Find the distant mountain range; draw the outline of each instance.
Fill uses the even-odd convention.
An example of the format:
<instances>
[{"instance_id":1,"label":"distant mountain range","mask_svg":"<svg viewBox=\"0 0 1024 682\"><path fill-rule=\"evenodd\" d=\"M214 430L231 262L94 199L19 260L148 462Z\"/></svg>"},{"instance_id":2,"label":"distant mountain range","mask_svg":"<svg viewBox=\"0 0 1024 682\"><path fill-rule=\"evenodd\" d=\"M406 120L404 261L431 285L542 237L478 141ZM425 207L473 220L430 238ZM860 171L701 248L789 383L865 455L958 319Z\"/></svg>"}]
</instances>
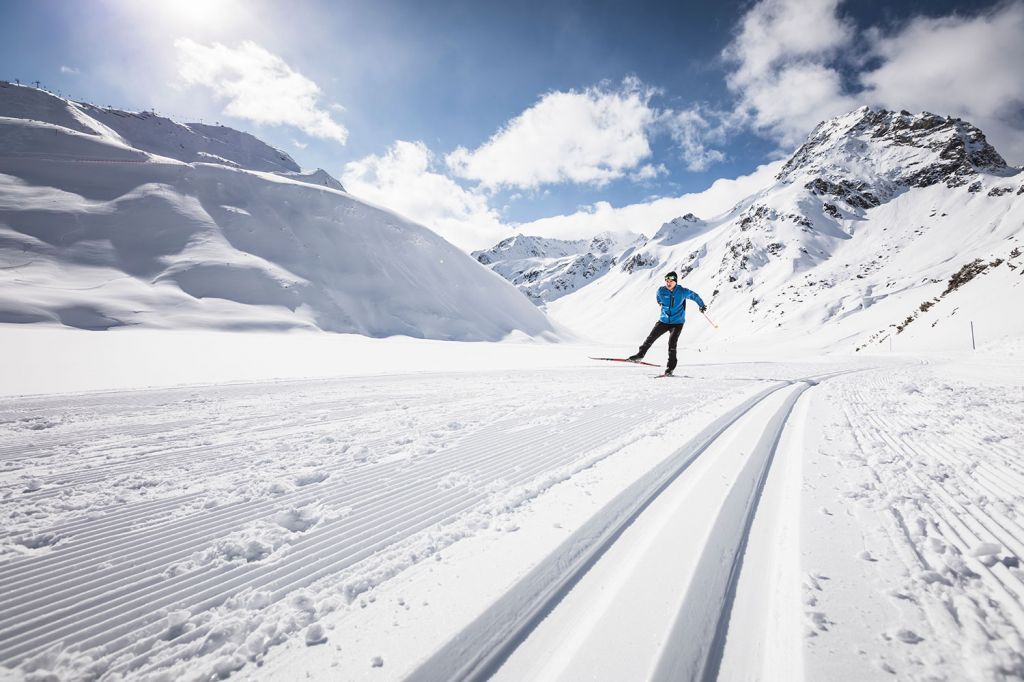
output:
<instances>
[{"instance_id":1,"label":"distant mountain range","mask_svg":"<svg viewBox=\"0 0 1024 682\"><path fill-rule=\"evenodd\" d=\"M102 330L130 325L166 328L273 329L307 328L381 336L400 334L435 339L496 340L513 333L554 338L556 329L596 341L635 346L656 318L655 290L670 269L708 302L717 330L690 312L684 344L691 348L826 350L851 351L912 343L916 348L962 346L972 322L989 338L1024 334L1020 310L1024 301L1024 172L1008 165L974 125L956 118L863 108L820 124L769 184L718 216L683 215L653 231L606 233L575 241L517 234L486 250L465 254L423 226L353 197L325 170L302 171L292 158L245 132L72 102L42 90L0 82L0 323L44 323Z\"/></svg>"},{"instance_id":2,"label":"distant mountain range","mask_svg":"<svg viewBox=\"0 0 1024 682\"><path fill-rule=\"evenodd\" d=\"M623 249L628 253L646 243L647 239L640 234L626 233L615 234L605 232L589 240L564 240L518 235L505 239L490 249L473 252L472 256L513 283L536 304L541 305L571 293L608 272L622 257Z\"/></svg>"},{"instance_id":3,"label":"distant mountain range","mask_svg":"<svg viewBox=\"0 0 1024 682\"><path fill-rule=\"evenodd\" d=\"M741 201L725 214L704 219L689 214L663 225L649 241L640 237L607 250L582 242L563 243L521 235L473 256L513 282L557 322L583 335L621 343L638 342L658 314L653 294L667 271L678 271L684 285L703 295L723 330L717 331L692 316L687 338L694 345L722 344L754 348L772 345L853 351L873 347L891 336L917 336L919 345L953 327L966 340L967 320L987 316L987 333L1024 331L992 305L992 291L1003 291L1003 302L1016 310L1024 301L1024 196L1024 173L1006 163L981 132L967 121L925 113L893 112L865 107L820 124L767 187Z\"/></svg>"},{"instance_id":4,"label":"distant mountain range","mask_svg":"<svg viewBox=\"0 0 1024 682\"><path fill-rule=\"evenodd\" d=\"M246 133L222 126L179 123L147 112L133 113L70 101L38 89L0 82L0 323L50 323L97 330L129 325L168 328L264 329L310 328L375 336L402 335L439 339L498 340L514 332L534 336L554 333L546 317L508 283L423 226L349 196L341 184L322 169L304 173L291 157Z\"/></svg>"}]
</instances>

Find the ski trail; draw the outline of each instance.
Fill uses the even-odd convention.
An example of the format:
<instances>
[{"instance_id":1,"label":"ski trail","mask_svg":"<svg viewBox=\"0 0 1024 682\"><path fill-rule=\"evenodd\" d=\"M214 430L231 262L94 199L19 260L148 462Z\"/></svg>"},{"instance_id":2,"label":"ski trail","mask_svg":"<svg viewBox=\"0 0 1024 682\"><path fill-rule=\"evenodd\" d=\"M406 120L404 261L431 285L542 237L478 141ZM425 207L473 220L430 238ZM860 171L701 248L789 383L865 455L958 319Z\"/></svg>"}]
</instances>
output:
<instances>
[{"instance_id":1,"label":"ski trail","mask_svg":"<svg viewBox=\"0 0 1024 682\"><path fill-rule=\"evenodd\" d=\"M494 675L507 679L575 679L600 676L622 679L692 679L717 669L723 650L728 615L754 511L786 420L799 396L819 380L843 373L839 372L799 381L785 381L766 389L725 414L660 465L624 491L472 623L414 672L411 679L484 679ZM621 654L624 641L649 647L634 657ZM665 585L664 566L677 568L670 587ZM741 443L746 459L729 450L730 443ZM665 612L664 603L677 597L683 599ZM633 607L642 596L648 600L643 607ZM679 547L688 548L688 558L679 556ZM650 614L662 610L660 622ZM666 539L688 537L690 542ZM662 643L650 651L651 642Z\"/></svg>"},{"instance_id":2,"label":"ski trail","mask_svg":"<svg viewBox=\"0 0 1024 682\"><path fill-rule=\"evenodd\" d=\"M410 554L431 557L437 542L453 542L500 509L513 508L685 413L685 406L666 411L662 395L649 392L628 377L607 380L614 389L596 397L589 382L578 380L553 387L520 375L509 377L499 413L491 376L447 378L452 407L434 411L438 378L365 380L92 395L70 400L37 451L26 436L9 453L19 469L8 467L0 479L15 493L0 499L0 510L38 510L31 522L11 531L5 547L28 547L0 562L0 661L8 667L61 651L86 656L107 673L124 675L158 671L213 652L239 638L247 648L273 613L288 613L290 599L327 578L342 592L364 590L359 564L414 541ZM161 428L113 430L123 419L143 421L154 410L164 418ZM732 384L692 388L698 402L719 398L738 389ZM47 418L41 397L29 406L31 419ZM28 466L45 470L32 484L20 482ZM258 659L275 638L263 640L245 655ZM19 423L18 408L5 405L6 425ZM152 487L131 487L137 477L164 481ZM241 630L226 640L222 636L225 621ZM75 514L75 506L92 501L88 517ZM394 571L411 561L399 552ZM309 614L289 617L299 628ZM201 492L185 476L206 482ZM64 457L71 446L83 456ZM553 410L552 392L563 394ZM77 441L77 433L89 434L90 441Z\"/></svg>"},{"instance_id":3,"label":"ski trail","mask_svg":"<svg viewBox=\"0 0 1024 682\"><path fill-rule=\"evenodd\" d=\"M936 377L935 368L920 367L894 373L863 373L856 382L840 381L833 386L829 398L839 409L843 425L823 445L839 468L827 482L837 490L832 510L838 516L856 518L863 530L863 551L827 541L817 552L844 551L862 568L841 569L832 561L833 585L812 585L807 595L818 614L810 629L817 641L806 651L809 675L829 676L840 672L831 661L836 643L870 635L859 644L864 669L846 666L845 671L865 679L895 675L903 679L1015 679L1024 676L1024 580L1019 563L1024 551L1024 519L1019 512L1024 489L1014 445L1023 441L1018 419L1021 390L990 385L953 385ZM853 609L842 595L862 590L865 582L879 586L861 599L872 610L871 627L853 626L848 620L864 616L861 608Z\"/></svg>"}]
</instances>

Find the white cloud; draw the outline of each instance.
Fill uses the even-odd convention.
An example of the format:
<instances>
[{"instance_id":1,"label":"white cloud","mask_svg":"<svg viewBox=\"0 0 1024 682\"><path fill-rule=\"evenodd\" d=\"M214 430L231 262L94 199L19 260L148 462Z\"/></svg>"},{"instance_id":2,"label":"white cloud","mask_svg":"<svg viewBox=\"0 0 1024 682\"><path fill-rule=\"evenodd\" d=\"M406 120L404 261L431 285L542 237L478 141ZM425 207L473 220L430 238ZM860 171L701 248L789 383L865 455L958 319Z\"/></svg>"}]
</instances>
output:
<instances>
[{"instance_id":1,"label":"white cloud","mask_svg":"<svg viewBox=\"0 0 1024 682\"><path fill-rule=\"evenodd\" d=\"M937 114L960 116L979 126L1009 161L1019 163L1024 157L1024 82L1019 69L1024 60L1024 1L1011 0L974 16L917 17L893 29L872 28L859 34L853 24L840 15L841 0L760 0L742 18L733 41L722 54L731 69L726 84L737 97L735 116L729 125L742 124L773 139L784 148L797 146L818 122L868 103L895 110L930 111ZM849 75L845 87L841 72L845 69Z\"/></svg>"},{"instance_id":2,"label":"white cloud","mask_svg":"<svg viewBox=\"0 0 1024 682\"><path fill-rule=\"evenodd\" d=\"M721 151L707 148L706 143L711 142L722 143L725 138L725 130L722 118L718 117L720 122L714 127L697 109L669 112L665 116L665 123L672 138L679 148L689 171L704 171L712 163L723 161L726 157Z\"/></svg>"},{"instance_id":3,"label":"white cloud","mask_svg":"<svg viewBox=\"0 0 1024 682\"><path fill-rule=\"evenodd\" d=\"M727 86L738 96L737 115L754 129L778 140L783 146L795 146L819 121L856 108L858 101L843 92L842 81L834 61L855 39L855 30L851 24L838 16L837 10L841 0L761 0L744 15L735 38L722 55L734 68L727 78Z\"/></svg>"},{"instance_id":4,"label":"white cloud","mask_svg":"<svg viewBox=\"0 0 1024 682\"><path fill-rule=\"evenodd\" d=\"M873 31L869 37L874 55L884 60L880 67L861 75L867 98L873 103L893 109L926 110L938 114L960 116L980 127L999 151L1019 164L1024 158L1024 77L1020 74L1024 60L1024 3L1018 1L1001 5L990 11L973 17L916 18L899 30L888 33Z\"/></svg>"},{"instance_id":5,"label":"white cloud","mask_svg":"<svg viewBox=\"0 0 1024 682\"><path fill-rule=\"evenodd\" d=\"M663 164L654 165L646 164L628 176L635 182L640 182L654 179L669 173L668 168Z\"/></svg>"},{"instance_id":6,"label":"white cloud","mask_svg":"<svg viewBox=\"0 0 1024 682\"><path fill-rule=\"evenodd\" d=\"M174 44L179 53L178 74L185 84L203 85L228 102L223 113L262 124L287 125L296 127L311 136L345 143L349 131L335 120L319 103L321 90L314 82L294 70L280 58L250 40L233 49L216 42L208 46L199 44L189 39L177 39Z\"/></svg>"},{"instance_id":7,"label":"white cloud","mask_svg":"<svg viewBox=\"0 0 1024 682\"><path fill-rule=\"evenodd\" d=\"M346 164L341 180L348 191L355 195L394 210L430 228L454 244L467 251L489 247L509 235L508 229L501 221L499 214L489 206L487 197L479 192L465 189L446 175L432 171L434 156L424 143L401 141L395 142L383 156L372 155Z\"/></svg>"},{"instance_id":8,"label":"white cloud","mask_svg":"<svg viewBox=\"0 0 1024 682\"><path fill-rule=\"evenodd\" d=\"M600 186L624 176L652 154L647 133L657 117L649 102L655 91L634 79L627 79L620 88L594 87L581 91L553 92L545 95L534 105L510 121L475 151L460 147L446 156L446 162L454 175L479 182L488 190L502 187L535 188L543 184L569 182Z\"/></svg>"},{"instance_id":9,"label":"white cloud","mask_svg":"<svg viewBox=\"0 0 1024 682\"><path fill-rule=\"evenodd\" d=\"M61 65L59 70L62 74L71 75L80 75L80 70L74 67L70 67L66 65Z\"/></svg>"},{"instance_id":10,"label":"white cloud","mask_svg":"<svg viewBox=\"0 0 1024 682\"><path fill-rule=\"evenodd\" d=\"M732 208L737 202L762 189L770 183L783 164L782 160L761 166L750 174L733 179L718 179L705 191L674 197L666 197L616 208L605 202L600 202L572 214L548 217L514 226L514 231L524 234L567 239L589 238L601 231L630 231L652 236L665 222L690 212L706 220Z\"/></svg>"},{"instance_id":11,"label":"white cloud","mask_svg":"<svg viewBox=\"0 0 1024 682\"><path fill-rule=\"evenodd\" d=\"M666 197L615 208L607 202L598 202L572 214L552 216L521 224L505 224L496 210L489 205L487 196L480 190L467 190L445 175L434 170L435 156L422 142L396 141L382 156L372 155L346 164L341 180L348 190L355 195L398 212L430 228L467 252L488 247L515 233L570 239L590 238L601 231L630 231L653 235L663 223L689 212L708 219L726 211L737 202L769 184L782 165L782 160L761 166L751 174L734 179L719 179L704 191L676 197ZM637 172L661 174L664 168L644 166L652 170Z\"/></svg>"}]
</instances>

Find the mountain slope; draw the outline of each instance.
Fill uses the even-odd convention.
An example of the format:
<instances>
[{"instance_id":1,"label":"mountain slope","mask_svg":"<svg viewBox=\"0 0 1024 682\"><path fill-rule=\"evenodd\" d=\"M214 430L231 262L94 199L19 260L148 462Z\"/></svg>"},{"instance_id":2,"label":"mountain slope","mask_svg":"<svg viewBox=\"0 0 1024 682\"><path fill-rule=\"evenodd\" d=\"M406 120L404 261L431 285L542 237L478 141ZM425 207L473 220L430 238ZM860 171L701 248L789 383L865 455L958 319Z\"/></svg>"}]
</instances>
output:
<instances>
[{"instance_id":1,"label":"mountain slope","mask_svg":"<svg viewBox=\"0 0 1024 682\"><path fill-rule=\"evenodd\" d=\"M304 174L289 157L249 135L221 127L177 124L148 114L129 114L69 102L42 91L8 84L0 92L0 322L57 322L74 327L102 329L125 325L243 329L305 327L378 336L399 334L438 339L497 340L516 330L531 335L551 333L548 319L511 286L426 228L354 198L323 170Z\"/></svg>"},{"instance_id":2,"label":"mountain slope","mask_svg":"<svg viewBox=\"0 0 1024 682\"><path fill-rule=\"evenodd\" d=\"M990 334L1023 333L1024 329L993 306L990 286L979 283L989 277L1010 301L1024 302L1021 249L1024 232L1024 174L1007 165L975 126L957 119L864 108L821 124L783 167L774 182L722 215L703 221L689 215L665 225L646 245L618 258L617 266L581 290L549 303L546 310L554 320L589 336L619 343L638 344L658 314L654 294L665 271L678 270L685 285L701 294L722 329L718 332L691 313L684 342L753 349L774 345L790 348L855 350L877 346L892 334L914 339L919 348L937 346L934 339L955 326L958 340L967 338L969 320L983 318ZM971 263L982 273L958 293L959 305L945 292L958 272Z\"/></svg>"},{"instance_id":3,"label":"mountain slope","mask_svg":"<svg viewBox=\"0 0 1024 682\"><path fill-rule=\"evenodd\" d=\"M517 235L506 239L490 249L473 252L472 256L514 284L537 305L543 305L575 291L608 272L617 262L623 249L630 250L646 242L643 236L631 233L612 233L604 232L589 240L565 240Z\"/></svg>"}]
</instances>

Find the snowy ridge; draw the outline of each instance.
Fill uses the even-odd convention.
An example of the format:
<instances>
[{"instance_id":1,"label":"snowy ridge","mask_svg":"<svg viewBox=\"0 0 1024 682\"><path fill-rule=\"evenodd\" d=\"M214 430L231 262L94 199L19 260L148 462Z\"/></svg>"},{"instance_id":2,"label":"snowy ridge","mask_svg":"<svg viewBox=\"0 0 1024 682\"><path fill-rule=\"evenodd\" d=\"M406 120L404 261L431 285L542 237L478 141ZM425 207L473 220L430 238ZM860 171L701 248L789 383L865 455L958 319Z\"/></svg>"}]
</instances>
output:
<instances>
[{"instance_id":1,"label":"snowy ridge","mask_svg":"<svg viewBox=\"0 0 1024 682\"><path fill-rule=\"evenodd\" d=\"M933 347L949 335L912 321L930 309L932 321L966 330L970 319L984 323L990 338L1020 333L1021 326L997 312L989 293L996 280L1018 299L1024 294L1021 250L1024 245L1024 178L1019 169L1008 167L978 129L961 120L864 108L820 125L783 168L773 183L723 215L701 220L690 214L664 225L648 243L617 255L616 264L584 288L549 303L546 310L554 320L586 337L637 344L658 314L653 295L665 271L674 270L711 305L722 332L700 323L687 329L687 342L706 347L761 348L778 344L817 350L857 351L901 335L924 347ZM964 266L974 267L978 276L965 280L959 307L942 294L961 279Z\"/></svg>"},{"instance_id":2,"label":"snowy ridge","mask_svg":"<svg viewBox=\"0 0 1024 682\"><path fill-rule=\"evenodd\" d=\"M297 173L301 169L285 152L271 147L250 134L219 125L215 126L198 123L182 124L150 112L130 112L66 100L43 90L0 82L0 117L34 120L60 126L78 132L96 136L155 155L188 163L208 162L255 170Z\"/></svg>"},{"instance_id":3,"label":"snowy ridge","mask_svg":"<svg viewBox=\"0 0 1024 682\"><path fill-rule=\"evenodd\" d=\"M564 240L518 235L506 239L490 249L473 252L471 255L515 285L537 305L542 305L573 292L606 273L618 262L623 249L631 250L647 241L643 236L630 233L606 233L597 235L589 240Z\"/></svg>"},{"instance_id":4,"label":"snowy ridge","mask_svg":"<svg viewBox=\"0 0 1024 682\"><path fill-rule=\"evenodd\" d=\"M692 213L688 213L685 215L674 219L662 225L650 241L666 246L671 246L693 237L696 230L707 224Z\"/></svg>"},{"instance_id":5,"label":"snowy ridge","mask_svg":"<svg viewBox=\"0 0 1024 682\"><path fill-rule=\"evenodd\" d=\"M133 114L72 103L36 89L6 85L0 92L0 322L53 322L85 329L106 329L128 325L168 328L271 329L304 328L378 336L401 335L434 339L496 340L516 331L532 336L552 333L548 320L511 287L427 228L349 196L339 182L321 170L303 173L290 158L249 135L218 126L183 125L149 114Z\"/></svg>"}]
</instances>

